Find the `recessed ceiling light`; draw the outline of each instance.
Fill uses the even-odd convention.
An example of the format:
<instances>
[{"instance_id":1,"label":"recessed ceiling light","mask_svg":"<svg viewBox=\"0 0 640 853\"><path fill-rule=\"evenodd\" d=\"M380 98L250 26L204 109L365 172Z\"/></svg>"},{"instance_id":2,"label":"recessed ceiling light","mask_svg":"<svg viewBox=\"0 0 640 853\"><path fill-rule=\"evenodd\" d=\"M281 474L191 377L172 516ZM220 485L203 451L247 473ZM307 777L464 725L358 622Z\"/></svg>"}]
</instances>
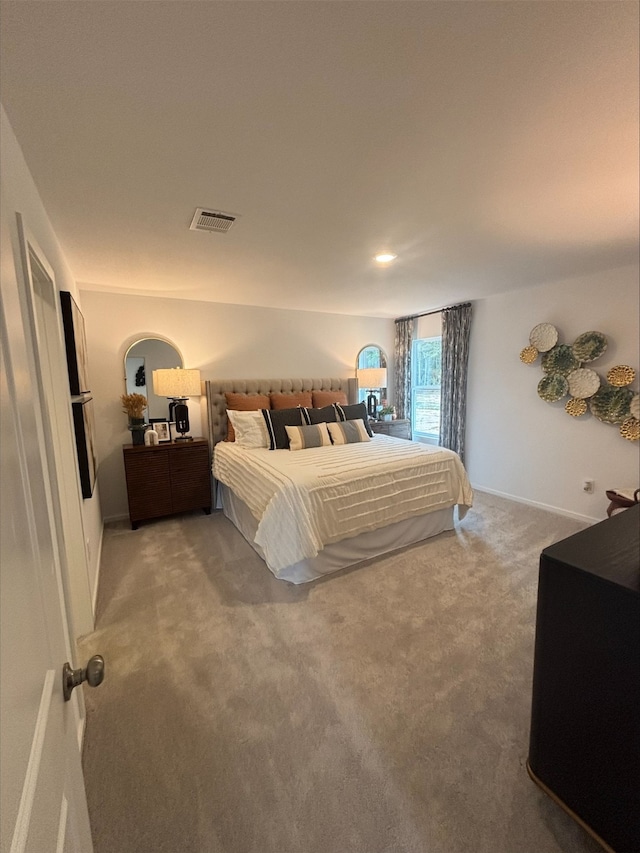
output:
<instances>
[{"instance_id":1,"label":"recessed ceiling light","mask_svg":"<svg viewBox=\"0 0 640 853\"><path fill-rule=\"evenodd\" d=\"M398 255L388 252L378 253L375 257L374 255L374 260L378 263L382 264L386 264L390 263L396 259Z\"/></svg>"}]
</instances>

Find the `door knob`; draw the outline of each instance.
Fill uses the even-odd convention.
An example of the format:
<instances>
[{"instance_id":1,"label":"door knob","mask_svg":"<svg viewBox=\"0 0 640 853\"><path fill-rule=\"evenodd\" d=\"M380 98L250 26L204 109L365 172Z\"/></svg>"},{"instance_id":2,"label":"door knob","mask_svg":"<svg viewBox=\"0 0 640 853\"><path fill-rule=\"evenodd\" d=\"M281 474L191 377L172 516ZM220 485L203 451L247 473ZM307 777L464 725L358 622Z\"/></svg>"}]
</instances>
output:
<instances>
[{"instance_id":1,"label":"door knob","mask_svg":"<svg viewBox=\"0 0 640 853\"><path fill-rule=\"evenodd\" d=\"M85 681L92 687L96 687L100 685L104 679L105 667L104 658L100 655L94 655L88 662L86 668L72 669L68 661L63 665L63 693L65 702L70 700L73 689Z\"/></svg>"}]
</instances>

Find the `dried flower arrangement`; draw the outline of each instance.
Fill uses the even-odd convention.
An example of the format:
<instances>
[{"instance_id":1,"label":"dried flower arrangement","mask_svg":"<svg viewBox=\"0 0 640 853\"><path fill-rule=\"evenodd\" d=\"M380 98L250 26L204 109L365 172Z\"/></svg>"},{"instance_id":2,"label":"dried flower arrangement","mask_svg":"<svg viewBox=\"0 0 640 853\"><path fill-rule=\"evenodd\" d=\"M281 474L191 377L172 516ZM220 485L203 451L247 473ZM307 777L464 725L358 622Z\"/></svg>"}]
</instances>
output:
<instances>
[{"instance_id":1,"label":"dried flower arrangement","mask_svg":"<svg viewBox=\"0 0 640 853\"><path fill-rule=\"evenodd\" d=\"M147 406L147 399L144 395L136 393L132 394L125 394L121 395L121 400L123 407L123 412L127 414L130 418L144 418L144 411Z\"/></svg>"}]
</instances>

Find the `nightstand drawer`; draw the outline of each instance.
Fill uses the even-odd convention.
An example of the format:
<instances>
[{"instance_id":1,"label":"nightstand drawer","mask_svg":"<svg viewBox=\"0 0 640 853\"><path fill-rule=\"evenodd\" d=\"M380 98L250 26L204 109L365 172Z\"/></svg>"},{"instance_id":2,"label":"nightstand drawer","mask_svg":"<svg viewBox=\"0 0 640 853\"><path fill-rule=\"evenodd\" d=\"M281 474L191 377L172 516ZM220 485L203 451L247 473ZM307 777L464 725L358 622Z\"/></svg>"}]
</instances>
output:
<instances>
[{"instance_id":1,"label":"nightstand drawer","mask_svg":"<svg viewBox=\"0 0 640 853\"><path fill-rule=\"evenodd\" d=\"M410 439L410 423L409 419L397 419L389 421L370 421L369 424L374 434L383 434L404 439Z\"/></svg>"}]
</instances>

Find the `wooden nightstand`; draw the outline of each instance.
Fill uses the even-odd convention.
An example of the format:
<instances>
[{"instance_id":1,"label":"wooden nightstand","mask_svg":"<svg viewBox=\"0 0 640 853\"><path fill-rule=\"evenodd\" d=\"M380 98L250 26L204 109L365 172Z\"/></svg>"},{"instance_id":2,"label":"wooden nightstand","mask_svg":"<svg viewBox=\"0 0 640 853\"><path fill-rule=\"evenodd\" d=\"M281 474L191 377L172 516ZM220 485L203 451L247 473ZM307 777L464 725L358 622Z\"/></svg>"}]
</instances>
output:
<instances>
[{"instance_id":1,"label":"wooden nightstand","mask_svg":"<svg viewBox=\"0 0 640 853\"><path fill-rule=\"evenodd\" d=\"M409 440L410 438L410 423L409 419L396 419L389 421L369 421L370 428L374 434L383 434Z\"/></svg>"},{"instance_id":2,"label":"wooden nightstand","mask_svg":"<svg viewBox=\"0 0 640 853\"><path fill-rule=\"evenodd\" d=\"M210 459L208 442L200 437L192 441L175 441L152 446L142 446L124 445L123 451L131 526L135 530L141 521L200 508L207 514L211 513L212 497Z\"/></svg>"}]
</instances>

